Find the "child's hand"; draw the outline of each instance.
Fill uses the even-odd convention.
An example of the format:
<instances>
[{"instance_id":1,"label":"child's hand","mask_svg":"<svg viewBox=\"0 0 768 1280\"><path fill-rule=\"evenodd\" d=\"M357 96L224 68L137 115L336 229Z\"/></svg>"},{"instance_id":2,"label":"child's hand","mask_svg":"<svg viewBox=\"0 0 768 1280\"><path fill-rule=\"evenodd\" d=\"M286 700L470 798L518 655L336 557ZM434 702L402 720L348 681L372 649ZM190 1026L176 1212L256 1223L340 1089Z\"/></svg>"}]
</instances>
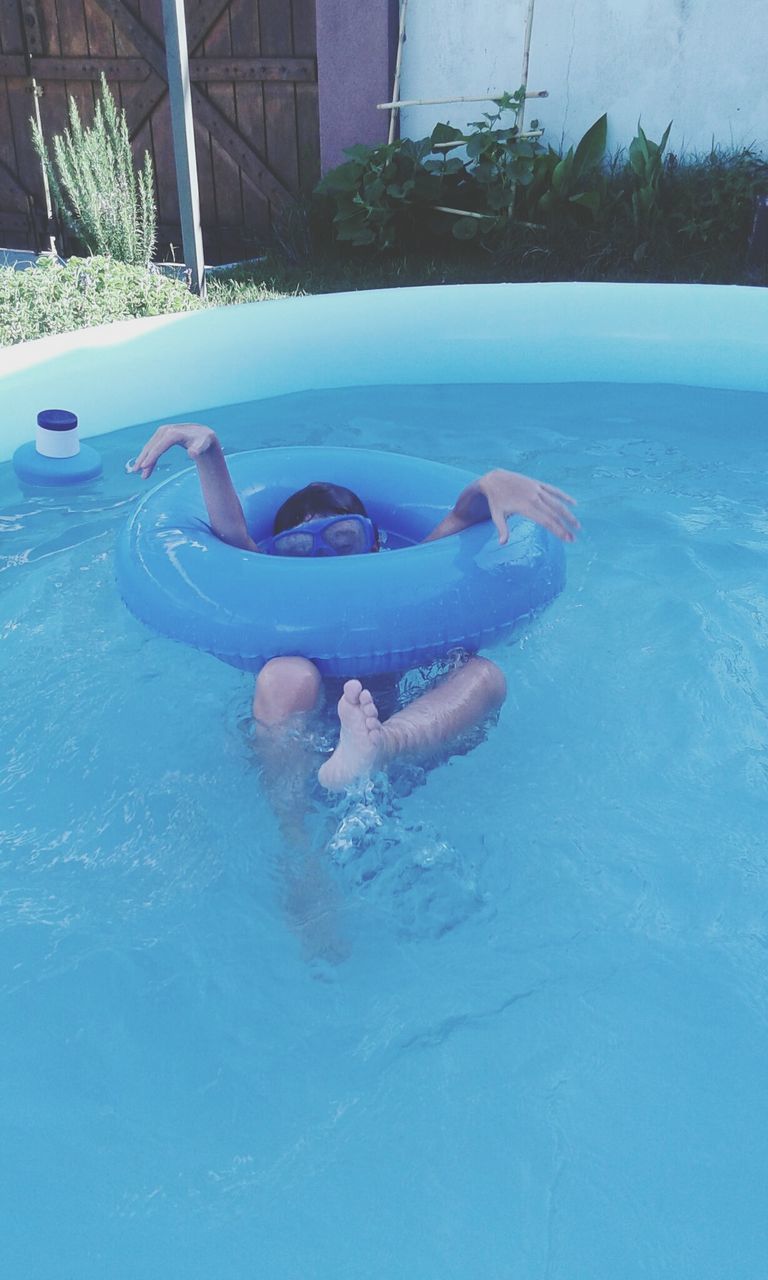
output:
<instances>
[{"instance_id":1,"label":"child's hand","mask_svg":"<svg viewBox=\"0 0 768 1280\"><path fill-rule=\"evenodd\" d=\"M181 445L186 448L189 457L195 460L217 442L217 438L213 430L200 424L190 423L161 425L146 444L130 467L131 472L140 472L144 480L150 476L159 458L169 449L175 445Z\"/></svg>"},{"instance_id":2,"label":"child's hand","mask_svg":"<svg viewBox=\"0 0 768 1280\"><path fill-rule=\"evenodd\" d=\"M520 515L538 523L566 542L573 542L580 524L569 508L575 499L551 485L532 479L521 474L499 469L487 473L476 482L474 498L481 493L487 501L488 512L498 531L500 545L506 545L509 535L506 519L511 515Z\"/></svg>"}]
</instances>

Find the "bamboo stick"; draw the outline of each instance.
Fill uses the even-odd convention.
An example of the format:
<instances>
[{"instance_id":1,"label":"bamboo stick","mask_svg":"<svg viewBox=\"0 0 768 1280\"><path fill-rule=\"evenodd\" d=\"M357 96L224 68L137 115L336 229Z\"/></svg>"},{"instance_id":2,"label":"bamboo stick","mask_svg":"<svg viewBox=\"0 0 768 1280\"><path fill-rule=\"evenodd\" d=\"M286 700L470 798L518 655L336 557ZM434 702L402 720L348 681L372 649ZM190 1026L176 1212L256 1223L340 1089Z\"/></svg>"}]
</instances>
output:
<instances>
[{"instance_id":1,"label":"bamboo stick","mask_svg":"<svg viewBox=\"0 0 768 1280\"><path fill-rule=\"evenodd\" d=\"M483 213L459 209L443 206L432 206L435 211L444 212L448 214L477 219L489 219L494 220L496 215L487 214Z\"/></svg>"},{"instance_id":2,"label":"bamboo stick","mask_svg":"<svg viewBox=\"0 0 768 1280\"><path fill-rule=\"evenodd\" d=\"M492 214L488 214L442 206L431 206L434 211L443 212L448 214L477 219L487 219L494 220L498 215ZM525 228L540 231L544 229L543 224L537 224L523 221L519 221L515 225L521 228Z\"/></svg>"},{"instance_id":3,"label":"bamboo stick","mask_svg":"<svg viewBox=\"0 0 768 1280\"><path fill-rule=\"evenodd\" d=\"M535 0L529 0L524 33L520 86L520 96L515 116L515 125L518 137L525 136L524 124L525 116L525 105L528 98L528 83L530 48ZM509 205L507 211L510 220L514 215L518 187L516 181L511 188Z\"/></svg>"},{"instance_id":4,"label":"bamboo stick","mask_svg":"<svg viewBox=\"0 0 768 1280\"><path fill-rule=\"evenodd\" d=\"M528 96L527 91L530 51L535 0L529 0L523 43L523 55L520 84L523 92L516 112L515 121L518 132L522 131L524 122L525 103Z\"/></svg>"},{"instance_id":5,"label":"bamboo stick","mask_svg":"<svg viewBox=\"0 0 768 1280\"><path fill-rule=\"evenodd\" d=\"M503 96L503 92L490 92L479 97L469 96L464 96L452 98L428 99L400 100L396 98L392 101L376 104L376 109L394 111L413 106L430 105L438 105L468 102L481 102L490 101ZM531 99L549 97L547 89L542 91L531 91L526 93L525 97Z\"/></svg>"},{"instance_id":6,"label":"bamboo stick","mask_svg":"<svg viewBox=\"0 0 768 1280\"><path fill-rule=\"evenodd\" d=\"M449 150L464 145L461 139L457 141L433 144L433 150ZM524 132L517 135L518 140L525 139L535 139L543 136L544 130L542 129L524 131Z\"/></svg>"},{"instance_id":7,"label":"bamboo stick","mask_svg":"<svg viewBox=\"0 0 768 1280\"><path fill-rule=\"evenodd\" d=\"M389 105L391 110L388 134L388 145L394 141L396 118L396 111L400 109L398 105L400 84L403 46L405 41L405 23L408 0L401 0L399 15L398 39L393 89L393 101Z\"/></svg>"}]
</instances>

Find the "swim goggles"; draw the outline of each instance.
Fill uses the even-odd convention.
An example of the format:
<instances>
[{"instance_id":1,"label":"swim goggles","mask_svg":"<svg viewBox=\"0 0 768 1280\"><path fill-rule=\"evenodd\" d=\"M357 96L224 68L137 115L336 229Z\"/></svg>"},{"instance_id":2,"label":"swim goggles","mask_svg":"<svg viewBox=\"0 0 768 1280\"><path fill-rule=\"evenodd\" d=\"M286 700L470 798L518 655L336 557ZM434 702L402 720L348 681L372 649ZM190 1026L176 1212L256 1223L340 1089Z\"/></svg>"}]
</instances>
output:
<instances>
[{"instance_id":1,"label":"swim goggles","mask_svg":"<svg viewBox=\"0 0 768 1280\"><path fill-rule=\"evenodd\" d=\"M360 554L374 550L377 540L375 528L371 520L364 516L352 513L310 519L297 526L272 536L260 544L261 550L272 555L307 557L334 556Z\"/></svg>"}]
</instances>

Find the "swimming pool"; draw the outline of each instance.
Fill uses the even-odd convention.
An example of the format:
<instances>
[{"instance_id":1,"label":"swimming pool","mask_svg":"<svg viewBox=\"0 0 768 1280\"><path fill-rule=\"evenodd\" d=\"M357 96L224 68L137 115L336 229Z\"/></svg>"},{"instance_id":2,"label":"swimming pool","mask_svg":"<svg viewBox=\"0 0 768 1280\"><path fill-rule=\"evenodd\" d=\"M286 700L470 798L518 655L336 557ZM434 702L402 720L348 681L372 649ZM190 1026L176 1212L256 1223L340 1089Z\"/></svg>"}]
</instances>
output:
<instances>
[{"instance_id":1,"label":"swimming pool","mask_svg":"<svg viewBox=\"0 0 768 1280\"><path fill-rule=\"evenodd\" d=\"M510 681L509 703L485 743L393 794L382 789L316 808L306 858L290 860L265 802L248 735L248 677L146 631L123 610L112 585L111 545L141 485L122 470L147 428L99 436L106 478L89 492L22 499L8 465L0 473L5 701L2 884L0 907L4 1199L8 1207L0 1253L10 1275L95 1276L469 1278L763 1277L768 1231L765 1209L766 887L765 791L768 776L765 407L752 316L735 370L724 374L732 298L707 316L703 290L698 321L721 387L674 385L656 329L642 342L637 311L627 310L625 338L652 377L629 378L629 353L617 361L626 385L613 384L586 359L587 383L538 368L508 384L474 345L473 294L465 302L474 387L451 382L442 363L421 353L419 384L324 386L206 412L230 449L298 441L416 451L462 466L512 465L577 493L585 533L570 554L566 594L499 659ZM503 337L518 375L540 360L520 329ZM675 327L673 291L658 324ZM696 380L678 353L677 381ZM532 315L513 289L509 307Z\"/></svg>"}]
</instances>

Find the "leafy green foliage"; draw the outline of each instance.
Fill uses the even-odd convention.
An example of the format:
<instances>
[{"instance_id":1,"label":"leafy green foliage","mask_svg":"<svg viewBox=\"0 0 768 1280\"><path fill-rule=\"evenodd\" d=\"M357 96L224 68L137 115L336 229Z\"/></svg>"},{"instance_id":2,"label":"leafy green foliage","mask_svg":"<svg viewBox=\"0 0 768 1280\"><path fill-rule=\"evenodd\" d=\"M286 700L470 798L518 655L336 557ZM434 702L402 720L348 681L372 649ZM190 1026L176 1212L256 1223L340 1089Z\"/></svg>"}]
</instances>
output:
<instances>
[{"instance_id":1,"label":"leafy green foliage","mask_svg":"<svg viewBox=\"0 0 768 1280\"><path fill-rule=\"evenodd\" d=\"M52 155L36 122L32 120L33 141L47 174L53 201L61 217L80 243L91 253L108 255L121 262L137 265L148 265L154 252L156 237L156 212L152 163L149 154L145 152L143 167L138 174L134 166L125 114L118 108L102 74L100 95L95 108L93 123L87 127L82 124L75 100L70 95L68 107L69 126L52 140Z\"/></svg>"},{"instance_id":2,"label":"leafy green foliage","mask_svg":"<svg viewBox=\"0 0 768 1280\"><path fill-rule=\"evenodd\" d=\"M502 124L504 113L518 111L524 96L521 88L514 94L506 94L493 102L497 111L484 113L481 119L470 123L468 135L460 135L455 145L464 144L472 181L475 185L480 207L476 212L484 216L475 219L463 218L453 225L453 235L460 240L488 234L504 221L513 218L519 189L529 185L533 181L535 157L539 148L536 139L520 138L517 125L506 126ZM491 220L491 226L483 223L483 217Z\"/></svg>"},{"instance_id":3,"label":"leafy green foliage","mask_svg":"<svg viewBox=\"0 0 768 1280\"><path fill-rule=\"evenodd\" d=\"M540 157L535 169L530 201L533 212L548 217L563 217L580 210L591 216L597 215L603 200L605 185L601 169L606 147L607 133L607 115L603 114L585 133L576 148L572 147L561 157L551 147L545 156Z\"/></svg>"},{"instance_id":4,"label":"leafy green foliage","mask_svg":"<svg viewBox=\"0 0 768 1280\"><path fill-rule=\"evenodd\" d=\"M334 212L333 229L337 242L375 249L437 255L445 264L446 278L455 279L452 255L464 255L464 278L732 280L741 278L755 197L768 191L768 163L749 148L728 152L714 148L708 156L681 161L667 153L671 121L657 142L648 137L640 124L626 152L606 161L607 117L601 114L577 144L563 154L541 144L536 120L522 137L505 114L519 110L520 91L494 100L493 108L463 131L439 123L429 138L375 149L352 148L350 162L329 174L321 185ZM490 271L478 253L494 256ZM392 174L406 173L399 183Z\"/></svg>"},{"instance_id":5,"label":"leafy green foliage","mask_svg":"<svg viewBox=\"0 0 768 1280\"><path fill-rule=\"evenodd\" d=\"M660 211L656 234L659 239L664 228L664 237L675 246L678 254L700 264L703 271L728 261L733 255L735 246L746 246L753 218L756 196L768 194L768 164L750 147L730 153L713 147L708 155L681 163L674 154L667 157L659 192Z\"/></svg>"},{"instance_id":6,"label":"leafy green foliage","mask_svg":"<svg viewBox=\"0 0 768 1280\"><path fill-rule=\"evenodd\" d=\"M427 164L426 159L432 150L431 138L415 142L407 140L371 148L360 145L347 149L348 161L327 174L317 188L321 194L331 197L335 210L333 221L336 239L356 245L387 249L412 236L426 213L442 200L448 177L457 170L443 161Z\"/></svg>"},{"instance_id":7,"label":"leafy green foliage","mask_svg":"<svg viewBox=\"0 0 768 1280\"><path fill-rule=\"evenodd\" d=\"M638 133L631 143L629 150L629 164L634 180L634 187L631 198L632 213L636 227L642 232L649 233L660 214L659 192L664 170L663 158L671 127L671 120L658 143L648 140L638 121Z\"/></svg>"},{"instance_id":8,"label":"leafy green foliage","mask_svg":"<svg viewBox=\"0 0 768 1280\"><path fill-rule=\"evenodd\" d=\"M462 131L440 122L429 137L418 141L405 140L373 148L358 146L347 150L349 160L326 175L317 189L333 206L333 230L337 241L379 250L413 247L428 236L452 234L454 239L465 242L477 239L490 247L516 224L554 216L584 220L594 215L601 203L600 163L605 149L607 121L603 115L564 157L542 147L537 120L524 133L504 118L519 111L523 98L523 89L493 100L494 108Z\"/></svg>"},{"instance_id":9,"label":"leafy green foliage","mask_svg":"<svg viewBox=\"0 0 768 1280\"><path fill-rule=\"evenodd\" d=\"M535 147L532 181L515 186L513 213L491 213L464 148L463 173L448 200L443 190L441 201L454 212L422 211L421 239L395 240L388 267L377 268L370 253L354 267L346 246L338 246L335 260L327 248L329 279L343 281L344 288L387 285L394 276L399 284L422 280L422 265L429 262L430 280L657 280L723 283L744 282L747 245L757 196L768 194L768 161L752 149L713 148L707 155L680 158L668 152L669 129L655 142L640 129L628 150L605 159L606 119L602 115L574 148L561 156L551 148ZM440 150L455 154L464 136L442 124L432 134L433 143L449 144ZM485 117L477 153L500 141L491 137L498 125ZM313 280L309 291L332 287Z\"/></svg>"},{"instance_id":10,"label":"leafy green foliage","mask_svg":"<svg viewBox=\"0 0 768 1280\"><path fill-rule=\"evenodd\" d=\"M44 254L34 266L23 269L0 268L0 346L118 320L192 310L202 305L181 281L167 277L154 269L119 263L108 257L72 258L64 265Z\"/></svg>"}]
</instances>

